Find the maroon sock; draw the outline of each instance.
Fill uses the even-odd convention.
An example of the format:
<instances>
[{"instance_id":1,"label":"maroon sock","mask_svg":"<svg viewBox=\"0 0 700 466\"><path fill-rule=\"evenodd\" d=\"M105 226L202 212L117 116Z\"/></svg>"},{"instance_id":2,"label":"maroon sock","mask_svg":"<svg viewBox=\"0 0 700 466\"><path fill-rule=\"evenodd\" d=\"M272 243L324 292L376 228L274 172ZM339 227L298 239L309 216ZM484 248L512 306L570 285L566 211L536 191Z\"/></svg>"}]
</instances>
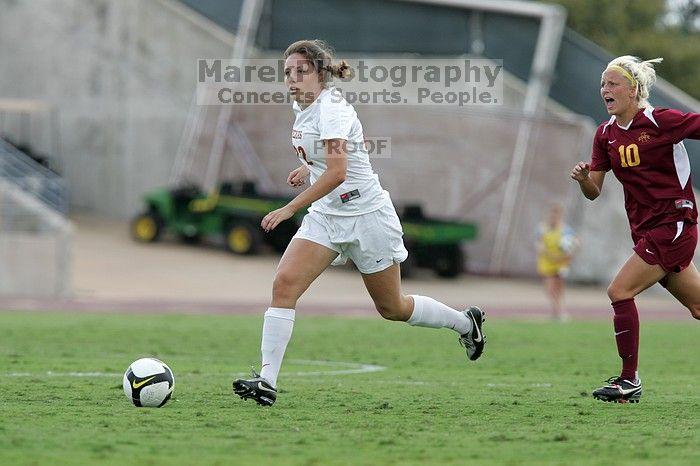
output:
<instances>
[{"instance_id":1,"label":"maroon sock","mask_svg":"<svg viewBox=\"0 0 700 466\"><path fill-rule=\"evenodd\" d=\"M622 360L622 368L621 377L631 381L635 381L638 362L639 334L639 320L634 298L613 302L612 305L614 312L614 324L615 336L619 355Z\"/></svg>"}]
</instances>

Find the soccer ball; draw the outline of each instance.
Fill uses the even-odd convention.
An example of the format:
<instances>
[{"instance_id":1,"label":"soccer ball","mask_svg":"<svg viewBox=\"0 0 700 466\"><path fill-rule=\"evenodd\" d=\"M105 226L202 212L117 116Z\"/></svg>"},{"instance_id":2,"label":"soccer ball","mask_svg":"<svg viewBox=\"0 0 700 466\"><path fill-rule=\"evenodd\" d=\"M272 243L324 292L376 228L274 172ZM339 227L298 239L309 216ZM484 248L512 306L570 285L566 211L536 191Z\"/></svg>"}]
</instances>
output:
<instances>
[{"instance_id":1,"label":"soccer ball","mask_svg":"<svg viewBox=\"0 0 700 466\"><path fill-rule=\"evenodd\" d=\"M154 358L143 358L135 361L129 366L124 375L123 380L123 387L125 395L136 407L162 407L171 398L174 388L174 377L170 368L163 362Z\"/></svg>"},{"instance_id":2,"label":"soccer ball","mask_svg":"<svg viewBox=\"0 0 700 466\"><path fill-rule=\"evenodd\" d=\"M577 238L573 235L563 235L559 243L560 250L569 255L573 254L577 250L579 246L579 242Z\"/></svg>"}]
</instances>

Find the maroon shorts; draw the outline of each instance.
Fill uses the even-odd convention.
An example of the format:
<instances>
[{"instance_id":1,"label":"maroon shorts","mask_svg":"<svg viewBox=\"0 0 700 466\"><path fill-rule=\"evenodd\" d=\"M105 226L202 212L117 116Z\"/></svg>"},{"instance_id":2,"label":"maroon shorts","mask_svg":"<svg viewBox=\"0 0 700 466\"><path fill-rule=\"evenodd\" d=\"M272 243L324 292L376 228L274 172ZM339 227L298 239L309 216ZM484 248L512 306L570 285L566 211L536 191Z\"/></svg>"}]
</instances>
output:
<instances>
[{"instance_id":1,"label":"maroon shorts","mask_svg":"<svg viewBox=\"0 0 700 466\"><path fill-rule=\"evenodd\" d=\"M698 237L697 224L679 221L681 222L661 225L646 232L640 237L634 238L635 242L634 251L647 263L653 265L659 265L667 272L680 272L690 264L693 259Z\"/></svg>"}]
</instances>

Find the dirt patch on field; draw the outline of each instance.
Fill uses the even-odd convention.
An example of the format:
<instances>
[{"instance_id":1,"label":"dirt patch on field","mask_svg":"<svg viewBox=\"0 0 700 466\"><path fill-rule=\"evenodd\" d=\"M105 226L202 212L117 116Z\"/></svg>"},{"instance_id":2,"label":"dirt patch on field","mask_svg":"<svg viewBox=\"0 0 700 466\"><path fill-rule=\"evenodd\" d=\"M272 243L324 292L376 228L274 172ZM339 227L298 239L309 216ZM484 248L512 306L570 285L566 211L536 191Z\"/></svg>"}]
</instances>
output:
<instances>
[{"instance_id":1,"label":"dirt patch on field","mask_svg":"<svg viewBox=\"0 0 700 466\"><path fill-rule=\"evenodd\" d=\"M74 245L73 285L74 293L69 299L0 298L0 308L7 310L79 310L101 312L156 312L262 314L268 305L272 280L279 257L272 253L251 257L234 256L216 245L190 246L170 240L152 244L138 244L129 239L127 222L82 216L74 218L76 230ZM538 280L498 279L467 275L451 280L439 279L427 271L403 283L404 292L430 296L456 308L476 304L483 307L491 317L548 319L547 301ZM347 268L331 268L323 274L300 301L297 311L310 314L377 316L358 273ZM611 311L604 287L585 287L569 286L567 290L567 304L573 319L610 319ZM651 289L637 299L642 319L688 319L688 312L668 294L659 289Z\"/></svg>"}]
</instances>

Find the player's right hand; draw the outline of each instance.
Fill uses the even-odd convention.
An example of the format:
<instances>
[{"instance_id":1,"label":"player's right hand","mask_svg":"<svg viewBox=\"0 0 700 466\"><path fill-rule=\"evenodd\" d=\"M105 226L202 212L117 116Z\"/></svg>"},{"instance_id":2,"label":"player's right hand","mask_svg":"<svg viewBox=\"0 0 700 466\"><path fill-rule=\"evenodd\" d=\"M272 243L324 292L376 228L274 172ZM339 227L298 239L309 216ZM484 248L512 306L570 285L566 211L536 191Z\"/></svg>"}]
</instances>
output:
<instances>
[{"instance_id":1,"label":"player's right hand","mask_svg":"<svg viewBox=\"0 0 700 466\"><path fill-rule=\"evenodd\" d=\"M308 177L310 173L308 167L303 165L290 172L287 181L288 184L293 187L298 187L304 185L305 181Z\"/></svg>"},{"instance_id":2,"label":"player's right hand","mask_svg":"<svg viewBox=\"0 0 700 466\"><path fill-rule=\"evenodd\" d=\"M581 182L585 181L589 177L590 169L590 165L582 161L573 167L570 175L572 179Z\"/></svg>"},{"instance_id":3,"label":"player's right hand","mask_svg":"<svg viewBox=\"0 0 700 466\"><path fill-rule=\"evenodd\" d=\"M270 212L265 216L261 222L261 226L266 233L271 231L282 222L292 217L295 213L295 209L288 204L283 207Z\"/></svg>"}]
</instances>

